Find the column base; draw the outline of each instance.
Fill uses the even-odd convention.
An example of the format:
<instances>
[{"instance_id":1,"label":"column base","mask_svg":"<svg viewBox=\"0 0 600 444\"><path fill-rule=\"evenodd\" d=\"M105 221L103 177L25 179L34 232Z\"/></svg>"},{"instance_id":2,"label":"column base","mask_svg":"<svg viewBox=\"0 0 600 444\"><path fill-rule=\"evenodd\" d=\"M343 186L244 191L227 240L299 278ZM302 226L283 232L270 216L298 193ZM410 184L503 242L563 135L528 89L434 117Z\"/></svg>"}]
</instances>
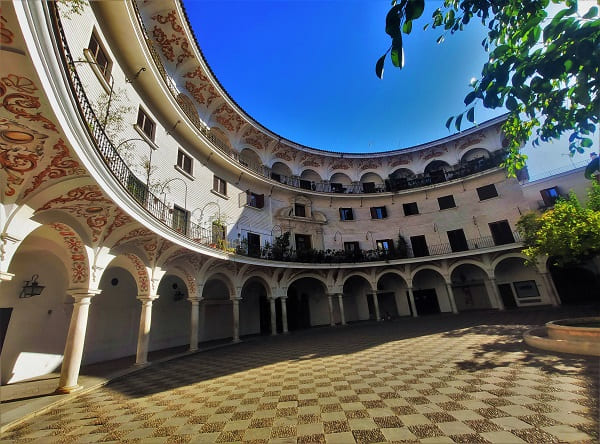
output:
<instances>
[{"instance_id":1,"label":"column base","mask_svg":"<svg viewBox=\"0 0 600 444\"><path fill-rule=\"evenodd\" d=\"M54 393L57 394L68 394L79 390L83 388L82 386L77 384L77 385L72 386L60 387L57 388Z\"/></svg>"},{"instance_id":2,"label":"column base","mask_svg":"<svg viewBox=\"0 0 600 444\"><path fill-rule=\"evenodd\" d=\"M0 271L0 282L5 281L11 281L14 276L14 274L12 273L4 272Z\"/></svg>"},{"instance_id":3,"label":"column base","mask_svg":"<svg viewBox=\"0 0 600 444\"><path fill-rule=\"evenodd\" d=\"M145 367L150 365L151 364L147 361L145 362L139 362L141 363L136 362L134 365L134 367Z\"/></svg>"},{"instance_id":4,"label":"column base","mask_svg":"<svg viewBox=\"0 0 600 444\"><path fill-rule=\"evenodd\" d=\"M189 346L191 347L187 350L190 352L195 352L199 350L199 347L195 346L197 347L193 347Z\"/></svg>"},{"instance_id":5,"label":"column base","mask_svg":"<svg viewBox=\"0 0 600 444\"><path fill-rule=\"evenodd\" d=\"M241 339L237 338L238 339L234 339L233 338L232 343L237 343L241 342Z\"/></svg>"}]
</instances>

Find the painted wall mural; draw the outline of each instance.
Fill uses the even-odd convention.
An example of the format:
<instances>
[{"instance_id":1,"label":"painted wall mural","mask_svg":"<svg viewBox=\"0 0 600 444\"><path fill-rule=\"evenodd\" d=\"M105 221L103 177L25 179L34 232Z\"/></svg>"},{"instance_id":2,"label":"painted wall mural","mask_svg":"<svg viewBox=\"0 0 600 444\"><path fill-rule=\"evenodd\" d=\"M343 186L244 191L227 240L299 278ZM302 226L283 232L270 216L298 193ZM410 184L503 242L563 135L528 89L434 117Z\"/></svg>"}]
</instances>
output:
<instances>
[{"instance_id":1,"label":"painted wall mural","mask_svg":"<svg viewBox=\"0 0 600 444\"><path fill-rule=\"evenodd\" d=\"M89 267L84 244L76 233L68 226L62 223L55 223L50 225L61 237L65 246L69 252L71 261L70 267L71 273L71 284L87 284L89 277Z\"/></svg>"},{"instance_id":2,"label":"painted wall mural","mask_svg":"<svg viewBox=\"0 0 600 444\"><path fill-rule=\"evenodd\" d=\"M131 262L134 267L136 275L134 277L138 286L138 291L143 294L147 294L149 290L149 282L148 273L146 268L142 261L135 255L130 253L124 254Z\"/></svg>"}]
</instances>

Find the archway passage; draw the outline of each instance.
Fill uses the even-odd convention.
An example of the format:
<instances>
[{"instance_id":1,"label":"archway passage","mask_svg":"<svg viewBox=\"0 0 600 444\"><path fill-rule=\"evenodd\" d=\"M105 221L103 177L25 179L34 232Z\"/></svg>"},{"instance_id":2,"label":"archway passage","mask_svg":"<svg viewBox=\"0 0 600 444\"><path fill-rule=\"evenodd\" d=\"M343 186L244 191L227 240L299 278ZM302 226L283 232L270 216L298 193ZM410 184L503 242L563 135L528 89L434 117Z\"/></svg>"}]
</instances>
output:
<instances>
[{"instance_id":1,"label":"archway passage","mask_svg":"<svg viewBox=\"0 0 600 444\"><path fill-rule=\"evenodd\" d=\"M561 267L551 264L555 261L550 261L549 270L560 298L563 305L581 305L593 303L597 300L597 294L600 282L595 273L583 265L576 265Z\"/></svg>"},{"instance_id":2,"label":"archway passage","mask_svg":"<svg viewBox=\"0 0 600 444\"><path fill-rule=\"evenodd\" d=\"M230 297L230 291L224 279L219 276L211 278L205 283L202 295L203 299L202 303L204 307L204 315L201 319L201 332L200 341L207 341L228 338L232 337L233 316L232 303Z\"/></svg>"},{"instance_id":3,"label":"archway passage","mask_svg":"<svg viewBox=\"0 0 600 444\"><path fill-rule=\"evenodd\" d=\"M264 281L258 278L252 278L244 283L241 293L240 314L240 331L242 335L260 334L265 335L271 334L271 318L270 303Z\"/></svg>"},{"instance_id":4,"label":"archway passage","mask_svg":"<svg viewBox=\"0 0 600 444\"><path fill-rule=\"evenodd\" d=\"M487 275L483 269L473 264L461 264L455 268L452 274L452 287L457 308L459 312L474 310L491 309L493 305L486 286Z\"/></svg>"},{"instance_id":5,"label":"archway passage","mask_svg":"<svg viewBox=\"0 0 600 444\"><path fill-rule=\"evenodd\" d=\"M383 318L387 319L388 315L392 317L404 316L408 316L412 315L410 305L406 282L402 277L395 273L386 273L380 277L377 283L378 294L382 311Z\"/></svg>"},{"instance_id":6,"label":"archway passage","mask_svg":"<svg viewBox=\"0 0 600 444\"><path fill-rule=\"evenodd\" d=\"M292 283L288 289L287 310L288 330L291 331L309 328L314 325L324 325L329 323L329 315L327 301L325 294L325 287L321 281L312 277L307 277L296 280Z\"/></svg>"}]
</instances>

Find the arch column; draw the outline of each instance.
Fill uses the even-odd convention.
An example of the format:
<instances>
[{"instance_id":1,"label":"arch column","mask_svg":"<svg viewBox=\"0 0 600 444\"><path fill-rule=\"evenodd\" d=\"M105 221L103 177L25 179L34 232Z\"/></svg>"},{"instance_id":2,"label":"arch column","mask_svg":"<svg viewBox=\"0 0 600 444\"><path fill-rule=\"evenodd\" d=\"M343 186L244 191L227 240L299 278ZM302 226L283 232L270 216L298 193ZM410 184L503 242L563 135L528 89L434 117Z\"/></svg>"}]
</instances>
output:
<instances>
[{"instance_id":1,"label":"arch column","mask_svg":"<svg viewBox=\"0 0 600 444\"><path fill-rule=\"evenodd\" d=\"M276 303L275 298L269 298L270 313L271 335L274 336L277 334L276 313Z\"/></svg>"},{"instance_id":2,"label":"arch column","mask_svg":"<svg viewBox=\"0 0 600 444\"><path fill-rule=\"evenodd\" d=\"M283 331L284 335L289 333L288 329L287 310L287 297L281 297L281 302L282 322Z\"/></svg>"},{"instance_id":3,"label":"arch column","mask_svg":"<svg viewBox=\"0 0 600 444\"><path fill-rule=\"evenodd\" d=\"M341 325L346 325L344 309L343 298L343 293L339 293L337 294L338 298L338 301L340 314L341 320Z\"/></svg>"},{"instance_id":4,"label":"arch column","mask_svg":"<svg viewBox=\"0 0 600 444\"><path fill-rule=\"evenodd\" d=\"M549 297L550 301L553 306L559 306L561 303L560 299L553 284L552 279L548 272L538 271L542 278L542 282L547 293Z\"/></svg>"},{"instance_id":5,"label":"arch column","mask_svg":"<svg viewBox=\"0 0 600 444\"><path fill-rule=\"evenodd\" d=\"M330 322L330 326L335 326L333 310L332 294L328 294L327 296L328 300L329 316Z\"/></svg>"},{"instance_id":6,"label":"arch column","mask_svg":"<svg viewBox=\"0 0 600 444\"><path fill-rule=\"evenodd\" d=\"M152 304L154 300L158 298L158 294L154 296L144 295L138 297L142 305L140 317L138 336L138 340L135 365L140 366L148 364L148 359L147 361L151 326Z\"/></svg>"},{"instance_id":7,"label":"arch column","mask_svg":"<svg viewBox=\"0 0 600 444\"><path fill-rule=\"evenodd\" d=\"M239 302L241 298L236 295L231 298L232 303L233 319L233 342L240 342L239 331Z\"/></svg>"},{"instance_id":8,"label":"arch column","mask_svg":"<svg viewBox=\"0 0 600 444\"><path fill-rule=\"evenodd\" d=\"M416 306L414 299L413 288L411 284L407 286L407 288L409 297L409 301L411 309L412 315L414 317L418 317Z\"/></svg>"},{"instance_id":9,"label":"arch column","mask_svg":"<svg viewBox=\"0 0 600 444\"><path fill-rule=\"evenodd\" d=\"M190 340L189 351L198 351L198 344L199 340L198 336L199 332L199 327L200 303L202 298L190 298L189 300L191 304L190 321Z\"/></svg>"},{"instance_id":10,"label":"arch column","mask_svg":"<svg viewBox=\"0 0 600 444\"><path fill-rule=\"evenodd\" d=\"M380 310L379 308L378 297L377 291L374 291L371 293L374 306L375 312L376 321L381 321Z\"/></svg>"},{"instance_id":11,"label":"arch column","mask_svg":"<svg viewBox=\"0 0 600 444\"><path fill-rule=\"evenodd\" d=\"M88 319L89 309L92 297L100 293L102 290L69 290L68 293L74 300L72 313L64 351L63 360L58 388L56 390L57 393L69 393L81 387L77 384L82 358Z\"/></svg>"},{"instance_id":12,"label":"arch column","mask_svg":"<svg viewBox=\"0 0 600 444\"><path fill-rule=\"evenodd\" d=\"M11 281L14 276L14 275L15 274L11 273L0 271L0 283L7 281Z\"/></svg>"},{"instance_id":13,"label":"arch column","mask_svg":"<svg viewBox=\"0 0 600 444\"><path fill-rule=\"evenodd\" d=\"M505 308L499 293L495 277L491 276L493 277L488 277L487 281L486 282L488 286L491 291L493 296L496 301L497 306L498 310L504 310L504 307Z\"/></svg>"},{"instance_id":14,"label":"arch column","mask_svg":"<svg viewBox=\"0 0 600 444\"><path fill-rule=\"evenodd\" d=\"M458 314L458 310L457 309L453 291L452 284L447 280L446 279L445 283L449 300L451 307L451 309L454 314Z\"/></svg>"}]
</instances>

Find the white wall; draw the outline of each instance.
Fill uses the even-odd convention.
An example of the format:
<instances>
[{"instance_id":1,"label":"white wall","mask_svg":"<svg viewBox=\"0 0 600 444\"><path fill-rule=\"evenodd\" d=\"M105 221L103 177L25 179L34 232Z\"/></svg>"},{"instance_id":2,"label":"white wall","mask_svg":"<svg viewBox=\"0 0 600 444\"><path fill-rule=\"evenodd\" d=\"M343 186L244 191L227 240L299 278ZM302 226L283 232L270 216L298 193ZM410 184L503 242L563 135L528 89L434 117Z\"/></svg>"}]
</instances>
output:
<instances>
[{"instance_id":1,"label":"white wall","mask_svg":"<svg viewBox=\"0 0 600 444\"><path fill-rule=\"evenodd\" d=\"M152 311L152 318L149 347L149 350L155 350L189 344L191 305L187 298L187 292L184 282L178 277L171 275L165 275L159 284L158 291L159 298L153 302ZM174 293L173 284L177 284L177 289L186 294L186 298L174 301Z\"/></svg>"}]
</instances>

